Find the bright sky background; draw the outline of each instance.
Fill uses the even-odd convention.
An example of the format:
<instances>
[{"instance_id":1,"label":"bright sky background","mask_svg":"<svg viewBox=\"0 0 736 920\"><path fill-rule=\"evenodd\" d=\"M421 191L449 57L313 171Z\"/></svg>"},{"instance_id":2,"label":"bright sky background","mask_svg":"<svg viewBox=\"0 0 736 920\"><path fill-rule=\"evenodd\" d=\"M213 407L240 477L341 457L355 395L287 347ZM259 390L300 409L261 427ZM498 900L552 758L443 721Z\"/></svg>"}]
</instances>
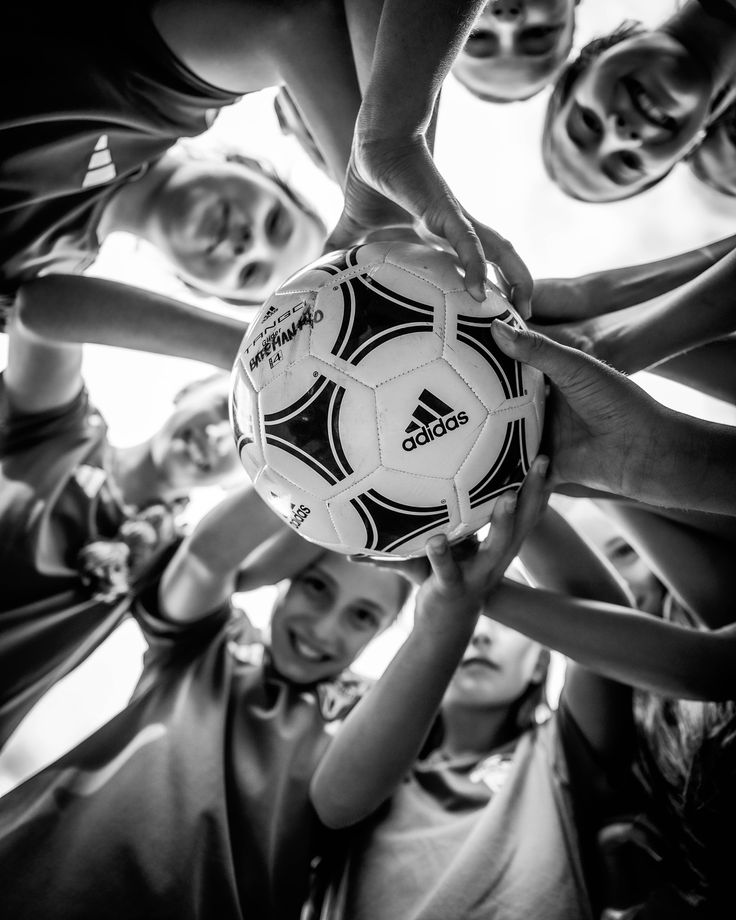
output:
<instances>
[{"instance_id":1,"label":"bright sky background","mask_svg":"<svg viewBox=\"0 0 736 920\"><path fill-rule=\"evenodd\" d=\"M535 277L567 276L669 256L735 232L736 201L719 196L696 181L685 167L678 167L664 182L635 199L607 205L592 205L567 199L545 176L539 151L546 92L525 103L500 106L479 102L450 77L443 92L436 149L438 166L468 211L512 240ZM136 625L128 622L81 668L41 702L0 758L0 792L60 754L124 705L137 678L144 644ZM152 433L170 410L171 399L182 384L207 374L208 368L193 362L90 346L85 353L85 375L92 396L108 420L113 444L134 444ZM272 91L249 97L223 114L205 139L191 143L234 148L269 160L313 202L329 224L339 214L340 192L309 163L293 141L281 137L271 106ZM151 248L121 234L107 241L94 273L151 287L191 300L193 296L172 277ZM579 8L576 46L611 30L624 18L638 18L655 26L674 8L673 0L583 0ZM692 414L736 424L734 408L643 374L638 379L661 401ZM398 629L388 633L365 663L367 671L377 673L404 634ZM262 619L270 594L244 598L247 610ZM200 498L196 508L205 509L215 497L212 492ZM5 340L0 341L0 367L5 364ZM204 305L221 309L215 300Z\"/></svg>"}]
</instances>

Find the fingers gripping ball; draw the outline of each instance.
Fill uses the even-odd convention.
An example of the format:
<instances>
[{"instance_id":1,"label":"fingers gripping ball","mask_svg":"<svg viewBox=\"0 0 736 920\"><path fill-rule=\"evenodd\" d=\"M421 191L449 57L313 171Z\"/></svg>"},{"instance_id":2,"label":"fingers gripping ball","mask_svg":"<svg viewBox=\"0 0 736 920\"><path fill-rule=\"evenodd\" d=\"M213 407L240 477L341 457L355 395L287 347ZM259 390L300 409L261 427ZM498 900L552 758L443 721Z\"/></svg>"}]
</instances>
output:
<instances>
[{"instance_id":1,"label":"fingers gripping ball","mask_svg":"<svg viewBox=\"0 0 736 920\"><path fill-rule=\"evenodd\" d=\"M491 337L491 324L495 318L516 326L523 323L498 290L488 283L485 303L478 303L466 291L454 256L419 244L382 241L327 255L290 279L268 299L242 344L233 373L231 412L240 457L261 496L305 538L344 553L408 556L423 554L427 538L442 533L453 542L487 523L497 497L519 487L538 449L543 418L543 379L541 373L504 355Z\"/></svg>"}]
</instances>

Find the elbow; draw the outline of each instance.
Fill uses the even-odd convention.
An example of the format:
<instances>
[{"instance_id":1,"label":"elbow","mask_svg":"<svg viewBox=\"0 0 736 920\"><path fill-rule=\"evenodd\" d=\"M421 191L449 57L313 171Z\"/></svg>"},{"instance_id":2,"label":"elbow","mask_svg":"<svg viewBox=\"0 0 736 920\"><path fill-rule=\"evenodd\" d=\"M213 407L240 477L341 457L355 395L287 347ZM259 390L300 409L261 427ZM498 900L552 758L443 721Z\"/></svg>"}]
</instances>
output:
<instances>
[{"instance_id":1,"label":"elbow","mask_svg":"<svg viewBox=\"0 0 736 920\"><path fill-rule=\"evenodd\" d=\"M358 797L354 786L343 796L335 784L323 781L318 776L313 779L310 790L310 797L312 805L321 823L330 830L341 830L349 828L372 814L375 808L368 805L362 796ZM360 801L355 800L360 797Z\"/></svg>"}]
</instances>

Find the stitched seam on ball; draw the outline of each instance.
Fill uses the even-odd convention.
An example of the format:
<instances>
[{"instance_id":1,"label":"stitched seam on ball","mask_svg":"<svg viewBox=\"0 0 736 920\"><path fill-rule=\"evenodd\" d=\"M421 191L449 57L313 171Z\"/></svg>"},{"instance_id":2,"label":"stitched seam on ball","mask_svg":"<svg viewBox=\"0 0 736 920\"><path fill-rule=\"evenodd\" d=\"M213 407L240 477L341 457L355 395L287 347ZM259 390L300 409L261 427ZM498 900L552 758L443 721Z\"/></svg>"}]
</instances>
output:
<instances>
[{"instance_id":1,"label":"stitched seam on ball","mask_svg":"<svg viewBox=\"0 0 736 920\"><path fill-rule=\"evenodd\" d=\"M444 289L434 282L428 279L424 276L400 264L394 263L387 259L384 259L384 264L390 265L416 278L434 288L442 294L445 295ZM432 305L428 304L426 306L433 309Z\"/></svg>"}]
</instances>

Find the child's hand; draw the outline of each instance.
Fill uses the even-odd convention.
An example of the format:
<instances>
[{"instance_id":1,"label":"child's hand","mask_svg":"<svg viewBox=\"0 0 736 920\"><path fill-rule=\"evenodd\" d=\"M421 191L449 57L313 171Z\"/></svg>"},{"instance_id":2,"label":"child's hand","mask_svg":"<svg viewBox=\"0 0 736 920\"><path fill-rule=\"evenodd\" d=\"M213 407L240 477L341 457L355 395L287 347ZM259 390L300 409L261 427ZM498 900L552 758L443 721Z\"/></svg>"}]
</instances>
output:
<instances>
[{"instance_id":1,"label":"child's hand","mask_svg":"<svg viewBox=\"0 0 736 920\"><path fill-rule=\"evenodd\" d=\"M548 463L547 457L536 458L518 496L509 492L500 497L492 513L490 533L473 554L461 560L452 553L444 536L431 537L427 545L431 573L421 587L417 597L417 616L446 619L462 616L475 617L491 591L499 584L525 537L537 520L546 503L545 476Z\"/></svg>"},{"instance_id":2,"label":"child's hand","mask_svg":"<svg viewBox=\"0 0 736 920\"><path fill-rule=\"evenodd\" d=\"M408 139L404 144L395 139L362 141L357 132L345 184L345 206L339 221L330 238L333 248L342 248L353 243L378 225L377 218L382 221L379 192L421 221L431 233L448 242L464 269L466 288L477 301L485 300L486 260L498 268L500 284L522 316L528 319L533 282L529 271L510 243L490 228L477 221L461 207L437 169L423 137Z\"/></svg>"}]
</instances>

